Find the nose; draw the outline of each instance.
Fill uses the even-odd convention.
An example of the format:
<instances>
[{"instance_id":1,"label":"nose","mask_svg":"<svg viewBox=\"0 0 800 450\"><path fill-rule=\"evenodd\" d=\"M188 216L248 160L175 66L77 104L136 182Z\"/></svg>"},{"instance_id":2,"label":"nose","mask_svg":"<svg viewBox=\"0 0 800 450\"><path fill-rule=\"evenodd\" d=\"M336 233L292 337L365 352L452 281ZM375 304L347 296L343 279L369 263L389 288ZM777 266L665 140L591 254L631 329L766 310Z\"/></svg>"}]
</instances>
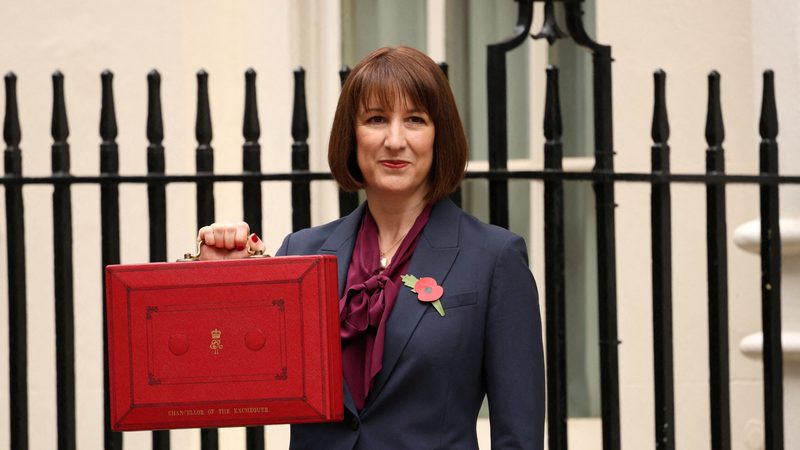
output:
<instances>
[{"instance_id":1,"label":"nose","mask_svg":"<svg viewBox=\"0 0 800 450\"><path fill-rule=\"evenodd\" d=\"M392 120L387 128L384 145L387 149L394 150L402 150L406 145L405 131L400 120Z\"/></svg>"}]
</instances>

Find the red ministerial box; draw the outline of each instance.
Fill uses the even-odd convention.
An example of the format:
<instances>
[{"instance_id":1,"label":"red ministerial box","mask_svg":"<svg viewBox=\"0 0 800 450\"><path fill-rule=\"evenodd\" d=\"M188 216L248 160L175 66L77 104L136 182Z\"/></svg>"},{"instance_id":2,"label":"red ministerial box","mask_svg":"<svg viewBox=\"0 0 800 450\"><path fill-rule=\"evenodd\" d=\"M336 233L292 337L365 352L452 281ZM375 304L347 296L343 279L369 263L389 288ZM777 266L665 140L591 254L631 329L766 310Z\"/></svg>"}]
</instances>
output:
<instances>
[{"instance_id":1,"label":"red ministerial box","mask_svg":"<svg viewBox=\"0 0 800 450\"><path fill-rule=\"evenodd\" d=\"M119 265L106 267L108 345L111 421L112 429L120 431L334 421L343 419L341 352L339 336L337 273L336 259L332 256L302 256L216 261Z\"/></svg>"}]
</instances>

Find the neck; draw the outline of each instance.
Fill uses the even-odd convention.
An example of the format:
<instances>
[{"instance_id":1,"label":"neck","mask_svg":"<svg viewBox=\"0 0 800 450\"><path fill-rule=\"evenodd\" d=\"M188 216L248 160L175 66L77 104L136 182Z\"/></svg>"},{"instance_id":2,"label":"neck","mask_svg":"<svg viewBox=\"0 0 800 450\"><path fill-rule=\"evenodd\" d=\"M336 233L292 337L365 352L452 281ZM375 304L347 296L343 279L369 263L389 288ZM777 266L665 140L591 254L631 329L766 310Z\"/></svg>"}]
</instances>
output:
<instances>
[{"instance_id":1,"label":"neck","mask_svg":"<svg viewBox=\"0 0 800 450\"><path fill-rule=\"evenodd\" d=\"M410 230L416 219L427 204L423 196L413 196L402 198L394 197L388 198L384 195L377 195L368 191L367 196L370 212L375 220L378 228L382 248L387 247Z\"/></svg>"}]
</instances>

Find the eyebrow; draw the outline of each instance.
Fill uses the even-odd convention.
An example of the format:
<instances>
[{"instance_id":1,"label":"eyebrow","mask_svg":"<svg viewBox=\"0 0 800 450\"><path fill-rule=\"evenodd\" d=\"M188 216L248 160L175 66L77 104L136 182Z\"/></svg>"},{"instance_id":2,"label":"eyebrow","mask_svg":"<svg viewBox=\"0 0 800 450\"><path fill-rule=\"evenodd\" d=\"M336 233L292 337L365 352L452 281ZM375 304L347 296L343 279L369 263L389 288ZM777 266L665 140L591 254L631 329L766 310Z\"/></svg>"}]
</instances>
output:
<instances>
[{"instance_id":1,"label":"eyebrow","mask_svg":"<svg viewBox=\"0 0 800 450\"><path fill-rule=\"evenodd\" d=\"M374 107L369 107L360 112L363 114L364 113L382 112L385 112L385 109L381 106L372 106ZM407 111L406 110L407 113L420 114L420 113L425 114L429 114L428 112L423 109L418 108L414 108Z\"/></svg>"}]
</instances>

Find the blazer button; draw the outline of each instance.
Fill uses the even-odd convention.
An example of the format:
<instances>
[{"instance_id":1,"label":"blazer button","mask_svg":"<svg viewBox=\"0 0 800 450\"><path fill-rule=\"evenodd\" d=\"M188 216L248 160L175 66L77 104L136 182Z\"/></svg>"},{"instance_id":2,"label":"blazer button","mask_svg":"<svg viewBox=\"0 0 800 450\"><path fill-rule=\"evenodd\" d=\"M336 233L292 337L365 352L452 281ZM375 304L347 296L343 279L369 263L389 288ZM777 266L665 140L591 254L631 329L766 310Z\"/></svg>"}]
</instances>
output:
<instances>
[{"instance_id":1,"label":"blazer button","mask_svg":"<svg viewBox=\"0 0 800 450\"><path fill-rule=\"evenodd\" d=\"M358 430L359 426L359 422L357 417L352 417L351 421L350 422L350 426L353 431Z\"/></svg>"}]
</instances>

